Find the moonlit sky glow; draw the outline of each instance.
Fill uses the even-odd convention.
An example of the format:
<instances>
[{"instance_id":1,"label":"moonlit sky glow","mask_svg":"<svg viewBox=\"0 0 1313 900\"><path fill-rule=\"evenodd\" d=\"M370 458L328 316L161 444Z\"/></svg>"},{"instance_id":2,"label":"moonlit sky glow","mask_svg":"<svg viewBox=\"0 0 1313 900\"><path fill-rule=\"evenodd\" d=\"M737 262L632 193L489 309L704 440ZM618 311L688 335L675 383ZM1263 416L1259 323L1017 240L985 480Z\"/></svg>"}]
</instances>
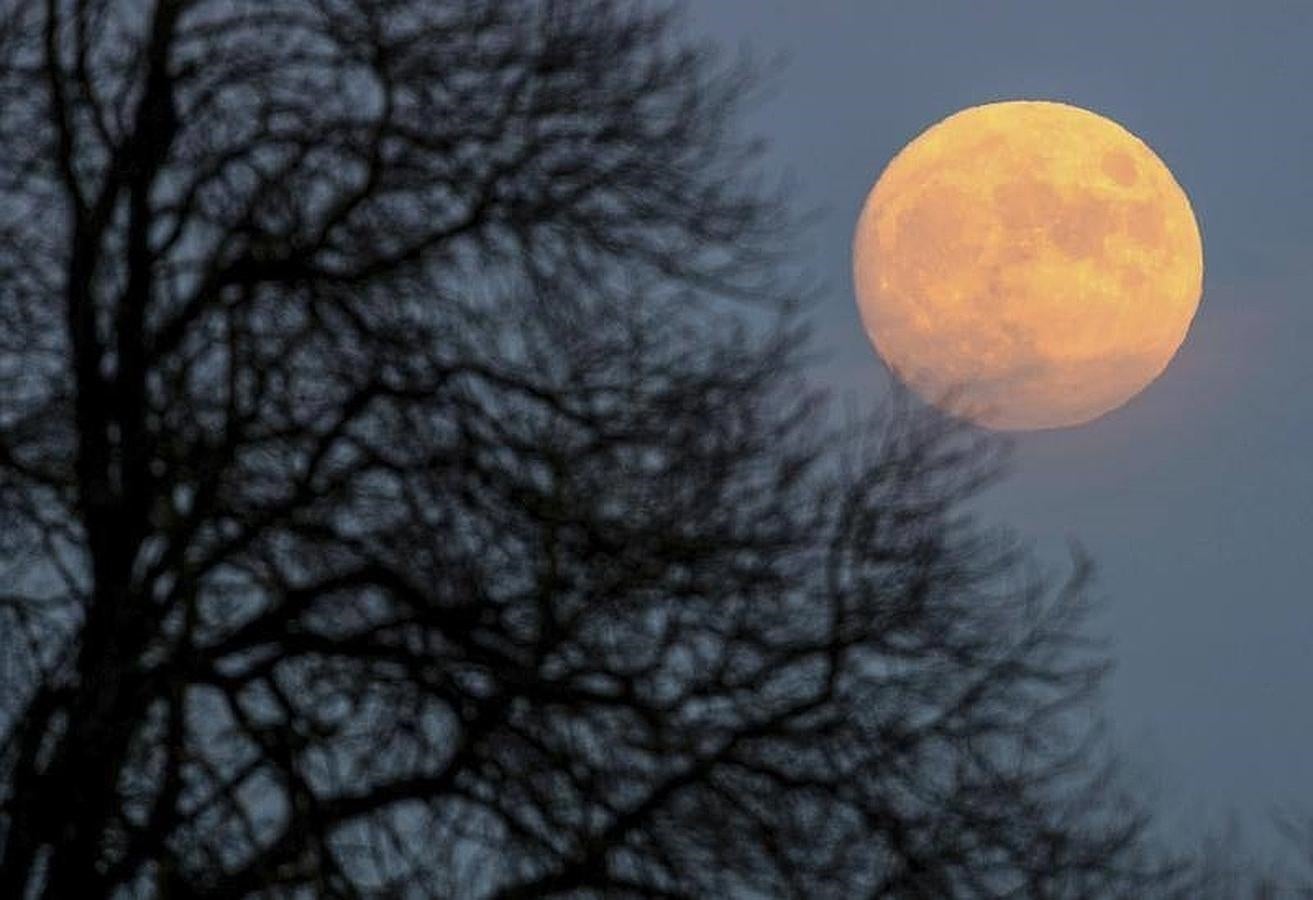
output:
<instances>
[{"instance_id":1,"label":"moonlit sky glow","mask_svg":"<svg viewBox=\"0 0 1313 900\"><path fill-rule=\"evenodd\" d=\"M854 304L850 275L852 234L862 202L884 166L911 137L955 111L991 101L1023 97L1059 100L1104 113L1147 141L1168 165L1189 196L1203 234L1207 269L1203 299L1186 341L1163 375L1125 406L1083 427L1017 434L1013 476L986 499L987 513L1027 534L1048 558L1059 559L1068 539L1078 540L1096 560L1107 611L1100 622L1118 664L1107 700L1112 724L1133 771L1181 817L1220 817L1235 809L1251 824L1274 805L1313 808L1313 540L1313 260L1313 52L1313 3L1193 0L1153 3L873 3L863 0L689 3L693 27L721 42L787 58L747 124L771 143L770 162L792 173L801 207L820 210L819 223L808 232L804 262L828 281L813 322L828 361L821 373L843 396L865 398L884 391L888 375L868 344Z\"/></svg>"}]
</instances>

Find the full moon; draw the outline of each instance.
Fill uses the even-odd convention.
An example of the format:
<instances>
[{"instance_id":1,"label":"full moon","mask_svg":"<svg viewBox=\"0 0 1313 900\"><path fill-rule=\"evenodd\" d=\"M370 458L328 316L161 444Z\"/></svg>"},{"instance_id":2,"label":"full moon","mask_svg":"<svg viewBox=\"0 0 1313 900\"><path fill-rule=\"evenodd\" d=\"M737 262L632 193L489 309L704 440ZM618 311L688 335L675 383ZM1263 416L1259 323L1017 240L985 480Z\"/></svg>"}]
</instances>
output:
<instances>
[{"instance_id":1,"label":"full moon","mask_svg":"<svg viewBox=\"0 0 1313 900\"><path fill-rule=\"evenodd\" d=\"M919 135L890 162L868 196L856 229L853 264L857 301L867 335L896 376L926 400L989 428L1006 431L1057 428L1083 424L1126 403L1162 373L1183 341L1199 303L1203 276L1202 242L1189 200L1167 167L1144 142L1113 121L1086 110L1057 102L1011 101L972 107L950 116Z\"/></svg>"}]
</instances>

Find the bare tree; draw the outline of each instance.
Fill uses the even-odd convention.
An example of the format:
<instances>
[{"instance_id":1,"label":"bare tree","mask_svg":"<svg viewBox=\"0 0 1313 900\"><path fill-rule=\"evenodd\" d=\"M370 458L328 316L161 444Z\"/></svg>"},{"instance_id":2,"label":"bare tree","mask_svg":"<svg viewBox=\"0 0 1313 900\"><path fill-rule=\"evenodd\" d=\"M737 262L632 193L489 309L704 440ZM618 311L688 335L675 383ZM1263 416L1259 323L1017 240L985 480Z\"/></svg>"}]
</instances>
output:
<instances>
[{"instance_id":1,"label":"bare tree","mask_svg":"<svg viewBox=\"0 0 1313 900\"><path fill-rule=\"evenodd\" d=\"M1247 835L1238 817L1232 815L1224 828L1214 829L1203 838L1189 860L1179 887L1179 897L1194 900L1310 900L1313 896L1313 817L1285 812L1273 815L1275 842L1268 840L1266 852Z\"/></svg>"},{"instance_id":2,"label":"bare tree","mask_svg":"<svg viewBox=\"0 0 1313 900\"><path fill-rule=\"evenodd\" d=\"M1102 764L1088 709L1105 660L1082 635L1083 573L1056 588L1038 575L1014 541L973 521L965 504L997 472L997 446L947 422L897 407L868 428L839 426L804 381L804 340L779 267L781 208L733 126L746 75L683 36L671 11L608 0L9 0L0 27L0 414L0 897L165 897L1141 897L1156 875L1138 813Z\"/></svg>"}]
</instances>

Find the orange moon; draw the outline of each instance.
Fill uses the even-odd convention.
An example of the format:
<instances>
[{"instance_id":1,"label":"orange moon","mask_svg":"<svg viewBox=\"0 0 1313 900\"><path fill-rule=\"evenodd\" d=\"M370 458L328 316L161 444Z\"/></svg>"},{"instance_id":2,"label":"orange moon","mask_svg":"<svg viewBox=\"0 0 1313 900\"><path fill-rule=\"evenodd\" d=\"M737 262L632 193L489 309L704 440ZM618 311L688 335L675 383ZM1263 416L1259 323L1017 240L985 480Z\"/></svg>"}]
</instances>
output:
<instances>
[{"instance_id":1,"label":"orange moon","mask_svg":"<svg viewBox=\"0 0 1313 900\"><path fill-rule=\"evenodd\" d=\"M987 427L1003 431L1057 428L1083 424L1126 403L1162 373L1183 341L1199 303L1203 280L1202 240L1188 198L1167 167L1144 142L1113 121L1083 109L1055 102L1009 101L968 108L936 124L915 138L891 161L868 196L856 229L853 264L857 301L865 328L880 357L921 397Z\"/></svg>"}]
</instances>

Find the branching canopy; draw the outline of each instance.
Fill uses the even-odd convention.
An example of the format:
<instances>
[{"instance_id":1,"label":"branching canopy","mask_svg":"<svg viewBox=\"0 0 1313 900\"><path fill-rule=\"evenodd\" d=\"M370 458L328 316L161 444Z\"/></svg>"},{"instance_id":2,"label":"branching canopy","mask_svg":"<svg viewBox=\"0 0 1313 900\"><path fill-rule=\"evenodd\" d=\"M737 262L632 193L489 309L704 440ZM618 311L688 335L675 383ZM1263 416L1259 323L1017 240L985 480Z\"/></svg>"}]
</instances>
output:
<instances>
[{"instance_id":1,"label":"branching canopy","mask_svg":"<svg viewBox=\"0 0 1313 900\"><path fill-rule=\"evenodd\" d=\"M781 265L782 198L762 181L732 116L749 77L687 39L670 10L608 0L10 0L0 20L0 793L0 896L80 897L1140 897L1151 876L1141 817L1098 764L1086 710L1104 659L1082 636L1083 578L1052 587L1008 538L974 522L964 504L997 471L997 446L970 431L897 405L869 427L840 427L805 382L803 333Z\"/></svg>"}]
</instances>

